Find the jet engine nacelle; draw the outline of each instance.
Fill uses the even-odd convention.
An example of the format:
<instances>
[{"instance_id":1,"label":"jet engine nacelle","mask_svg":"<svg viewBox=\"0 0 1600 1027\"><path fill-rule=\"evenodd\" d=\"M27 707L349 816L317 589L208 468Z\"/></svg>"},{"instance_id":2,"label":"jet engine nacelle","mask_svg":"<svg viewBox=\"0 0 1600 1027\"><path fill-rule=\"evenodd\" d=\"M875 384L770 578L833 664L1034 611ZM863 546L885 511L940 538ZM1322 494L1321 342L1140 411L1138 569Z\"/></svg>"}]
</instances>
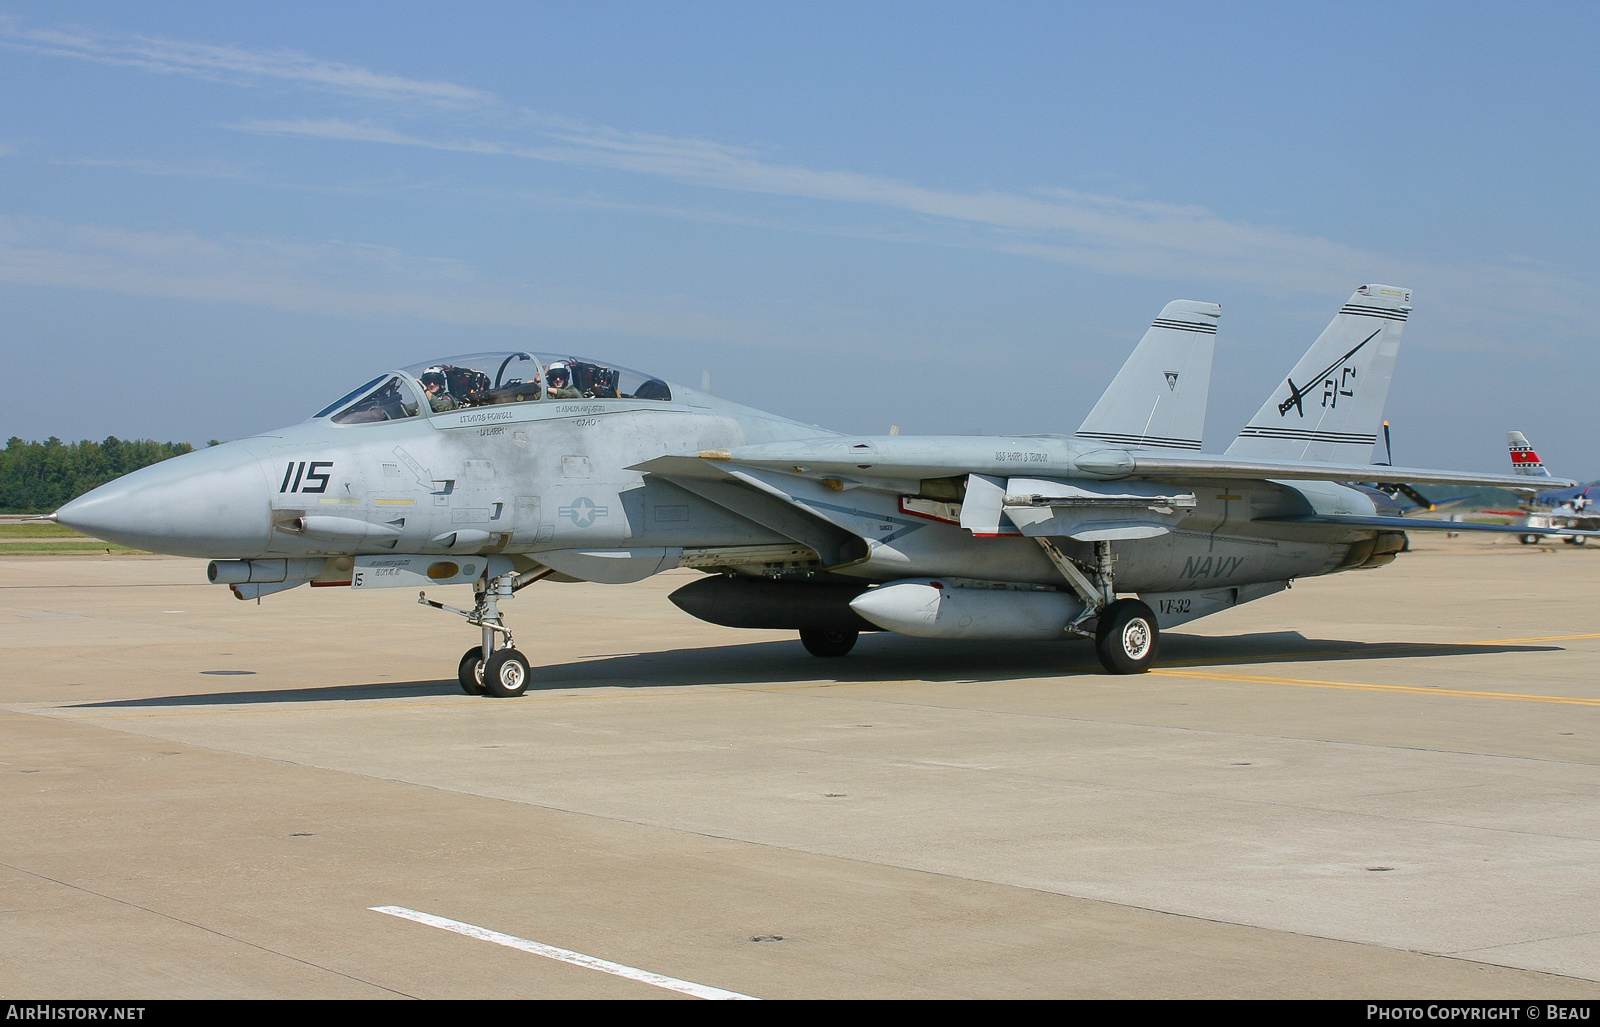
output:
<instances>
[{"instance_id":1,"label":"jet engine nacelle","mask_svg":"<svg viewBox=\"0 0 1600 1027\"><path fill-rule=\"evenodd\" d=\"M851 600L850 608L877 626L902 634L919 637L982 639L1066 639L1065 627L1083 610L1083 603L1070 593L1003 587L959 587L944 579L905 579L870 590Z\"/></svg>"}]
</instances>

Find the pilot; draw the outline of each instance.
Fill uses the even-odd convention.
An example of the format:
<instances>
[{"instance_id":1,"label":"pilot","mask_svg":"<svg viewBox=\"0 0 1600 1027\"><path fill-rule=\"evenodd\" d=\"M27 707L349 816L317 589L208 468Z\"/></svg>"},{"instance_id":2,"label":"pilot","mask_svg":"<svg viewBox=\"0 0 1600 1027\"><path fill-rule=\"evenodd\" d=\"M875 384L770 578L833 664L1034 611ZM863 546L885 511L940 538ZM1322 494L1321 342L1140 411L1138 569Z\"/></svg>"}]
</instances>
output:
<instances>
[{"instance_id":1,"label":"pilot","mask_svg":"<svg viewBox=\"0 0 1600 1027\"><path fill-rule=\"evenodd\" d=\"M555 399L573 399L582 398L581 393L572 385L570 368L564 363L554 363L547 368L545 377L546 381L548 398Z\"/></svg>"},{"instance_id":2,"label":"pilot","mask_svg":"<svg viewBox=\"0 0 1600 1027\"><path fill-rule=\"evenodd\" d=\"M455 399L448 394L446 379L440 368L430 368L421 375L420 380L428 397L431 408L434 412L442 412L456 409L459 405Z\"/></svg>"}]
</instances>

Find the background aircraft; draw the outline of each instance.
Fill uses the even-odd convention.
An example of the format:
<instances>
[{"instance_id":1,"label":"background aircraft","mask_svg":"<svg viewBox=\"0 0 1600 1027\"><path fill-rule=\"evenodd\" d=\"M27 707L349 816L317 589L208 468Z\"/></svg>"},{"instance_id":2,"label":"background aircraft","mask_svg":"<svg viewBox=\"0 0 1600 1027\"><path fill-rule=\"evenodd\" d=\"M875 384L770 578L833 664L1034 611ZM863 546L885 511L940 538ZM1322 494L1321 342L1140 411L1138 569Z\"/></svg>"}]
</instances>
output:
<instances>
[{"instance_id":1,"label":"background aircraft","mask_svg":"<svg viewBox=\"0 0 1600 1027\"><path fill-rule=\"evenodd\" d=\"M680 608L716 624L797 630L810 653L831 658L849 653L861 631L888 630L919 637L1003 639L1093 637L1102 664L1113 673L1144 671L1156 657L1160 630L1275 593L1299 577L1386 565L1403 547L1407 528L1508 529L1402 518L1386 494L1347 482L1372 481L1372 451L1410 302L1410 290L1374 285L1359 288L1222 457L1196 452L1217 315L1215 306L1182 301L1167 306L1076 436L842 436L600 361L528 352L477 354L422 363L380 374L302 423L149 466L66 504L55 518L94 536L161 552L213 558L208 575L248 599L301 585L365 588L472 583L476 604L458 612L482 632L459 666L462 688L504 697L522 693L530 672L498 605L537 580L627 583L675 566L711 572L671 595ZM1394 467L1386 474L1408 482L1527 488L1525 478Z\"/></svg>"},{"instance_id":2,"label":"background aircraft","mask_svg":"<svg viewBox=\"0 0 1600 1027\"><path fill-rule=\"evenodd\" d=\"M1600 514L1592 506L1600 488L1591 484L1541 491L1513 510L1485 511L1520 517L1525 528L1534 529L1519 535L1523 544L1536 544L1553 534L1559 535L1570 544L1582 545L1587 542L1588 535L1560 531L1560 529L1578 529L1584 531L1600 530ZM1508 448L1513 469L1518 474L1537 479L1551 479L1548 470L1523 433L1519 431L1508 431Z\"/></svg>"}]
</instances>

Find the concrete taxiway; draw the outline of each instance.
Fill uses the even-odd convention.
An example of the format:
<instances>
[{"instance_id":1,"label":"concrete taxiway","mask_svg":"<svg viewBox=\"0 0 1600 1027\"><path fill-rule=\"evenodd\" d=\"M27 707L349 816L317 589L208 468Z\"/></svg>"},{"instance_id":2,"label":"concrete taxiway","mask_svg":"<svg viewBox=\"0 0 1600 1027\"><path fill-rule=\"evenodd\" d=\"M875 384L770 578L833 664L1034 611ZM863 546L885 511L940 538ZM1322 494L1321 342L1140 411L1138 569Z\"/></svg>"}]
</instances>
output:
<instances>
[{"instance_id":1,"label":"concrete taxiway","mask_svg":"<svg viewBox=\"0 0 1600 1027\"><path fill-rule=\"evenodd\" d=\"M0 993L33 997L683 997L655 985L371 911L395 905L709 987L760 997L1600 997L1600 550L1423 538L1392 567L1298 582L1292 591L1170 632L1156 673L1107 677L1083 643L936 643L875 634L844 660L812 659L789 633L724 630L681 615L665 594L695 575L677 571L631 586L538 584L506 608L541 683L525 697L502 701L459 694L454 665L474 636L458 618L417 606L414 590L296 589L254 605L204 583L204 563L163 557L0 557ZM462 606L463 588L435 596Z\"/></svg>"}]
</instances>

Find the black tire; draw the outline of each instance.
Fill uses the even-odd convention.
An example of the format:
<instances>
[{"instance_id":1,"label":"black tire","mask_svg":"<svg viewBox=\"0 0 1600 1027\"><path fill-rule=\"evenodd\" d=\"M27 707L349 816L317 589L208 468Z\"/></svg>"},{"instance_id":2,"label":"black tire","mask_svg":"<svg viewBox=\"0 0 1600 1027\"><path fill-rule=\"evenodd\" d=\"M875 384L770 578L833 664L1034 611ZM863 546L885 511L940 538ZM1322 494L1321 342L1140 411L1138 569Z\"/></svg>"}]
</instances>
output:
<instances>
[{"instance_id":1,"label":"black tire","mask_svg":"<svg viewBox=\"0 0 1600 1027\"><path fill-rule=\"evenodd\" d=\"M531 677L528 664L524 656L515 649L502 649L494 651L484 665L483 678L485 693L491 696L504 698L521 696L528 687Z\"/></svg>"},{"instance_id":2,"label":"black tire","mask_svg":"<svg viewBox=\"0 0 1600 1027\"><path fill-rule=\"evenodd\" d=\"M482 679L482 669L481 646L475 646L464 654L458 666L458 681L465 694L481 696L486 694Z\"/></svg>"},{"instance_id":3,"label":"black tire","mask_svg":"<svg viewBox=\"0 0 1600 1027\"><path fill-rule=\"evenodd\" d=\"M1539 535L1531 534L1523 534L1519 536L1519 541L1525 545L1534 545L1539 543L1541 539Z\"/></svg>"},{"instance_id":4,"label":"black tire","mask_svg":"<svg viewBox=\"0 0 1600 1027\"><path fill-rule=\"evenodd\" d=\"M1567 536L1565 541L1569 544L1580 546L1588 544L1588 536Z\"/></svg>"},{"instance_id":5,"label":"black tire","mask_svg":"<svg viewBox=\"0 0 1600 1027\"><path fill-rule=\"evenodd\" d=\"M803 645L813 656L827 658L841 657L846 655L856 646L860 632L852 630L829 630L801 629L799 633Z\"/></svg>"},{"instance_id":6,"label":"black tire","mask_svg":"<svg viewBox=\"0 0 1600 1027\"><path fill-rule=\"evenodd\" d=\"M1153 611L1139 600L1123 599L1109 604L1099 613L1096 631L1096 651L1102 666L1109 672L1115 674L1144 673L1153 664L1159 644L1159 628Z\"/></svg>"}]
</instances>

